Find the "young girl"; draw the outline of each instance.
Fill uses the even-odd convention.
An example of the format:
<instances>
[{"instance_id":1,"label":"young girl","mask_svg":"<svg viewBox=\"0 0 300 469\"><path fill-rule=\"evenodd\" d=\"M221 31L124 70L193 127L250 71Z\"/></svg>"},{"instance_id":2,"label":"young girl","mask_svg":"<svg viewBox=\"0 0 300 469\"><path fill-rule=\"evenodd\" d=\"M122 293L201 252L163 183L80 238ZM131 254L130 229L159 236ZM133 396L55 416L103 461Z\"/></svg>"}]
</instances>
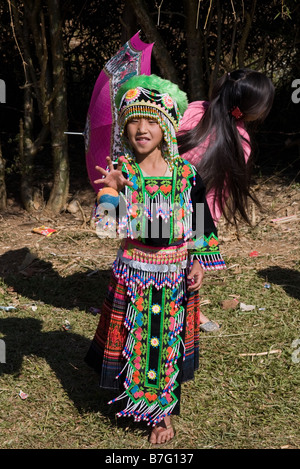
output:
<instances>
[{"instance_id":1,"label":"young girl","mask_svg":"<svg viewBox=\"0 0 300 469\"><path fill-rule=\"evenodd\" d=\"M195 169L186 161L179 157L176 136L180 119L187 106L186 95L175 85L154 75L131 77L121 88L116 97L116 104L119 111L119 124L125 150L125 155L119 159L116 167L108 157L109 171L98 168L103 178L96 182L101 182L107 187L100 191L97 198L99 202L96 212L101 210L102 195L107 188L119 197L118 214L118 233L123 239L113 267L112 275L96 333L85 360L100 373L100 387L116 390L122 389L121 394L110 402L126 402L117 416L133 416L136 421L144 420L153 426L149 441L154 444L166 442L175 436L170 418L171 414L179 414L181 382L194 378L194 372L198 367L199 341L199 290L205 270L225 268L224 262L218 248L217 232L205 199L205 188Z\"/></svg>"},{"instance_id":2,"label":"young girl","mask_svg":"<svg viewBox=\"0 0 300 469\"><path fill-rule=\"evenodd\" d=\"M250 138L244 125L254 121L263 121L270 111L274 96L274 87L270 80L261 73L248 69L241 69L226 74L217 82L212 91L210 102L200 101L190 103L180 123L178 138L179 151L182 157L194 165L204 182L207 191L206 196L209 207L216 224L223 213L226 220L237 224L239 217L250 224L247 212L247 203L249 198L258 203L256 199L250 190L250 182L252 159ZM201 314L201 330L209 332L217 330L220 326Z\"/></svg>"}]
</instances>

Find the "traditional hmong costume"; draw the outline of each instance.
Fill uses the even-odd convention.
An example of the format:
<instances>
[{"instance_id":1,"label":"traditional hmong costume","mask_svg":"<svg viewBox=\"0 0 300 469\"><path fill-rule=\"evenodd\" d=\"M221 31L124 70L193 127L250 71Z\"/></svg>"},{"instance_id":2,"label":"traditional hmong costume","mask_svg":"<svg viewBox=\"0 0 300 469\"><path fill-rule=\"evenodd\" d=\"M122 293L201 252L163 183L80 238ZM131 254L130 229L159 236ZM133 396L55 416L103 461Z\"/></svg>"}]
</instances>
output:
<instances>
[{"instance_id":1,"label":"traditional hmong costume","mask_svg":"<svg viewBox=\"0 0 300 469\"><path fill-rule=\"evenodd\" d=\"M159 178L143 174L124 138L126 157L122 170L125 177L133 182L133 186L128 186L121 192L117 215L119 236L123 239L114 264L106 298L102 307L99 325L86 358L87 362L100 373L100 387L117 390L122 389L121 394L110 402L125 400L125 407L116 415L121 416L133 416L136 421L145 420L154 426L167 415L179 413L181 382L192 379L198 366L199 348L200 304L198 292L187 292L188 276L194 259L198 260L205 270L217 270L225 267L218 245L216 229L206 202L204 186L194 167L178 156L176 130L186 102L185 94L168 81L151 76L140 76L131 79L121 88L116 100L120 110L120 127L123 134L127 121L134 117L156 118L163 130L165 147L163 153L169 166L167 174ZM100 230L104 219L101 204L95 208Z\"/></svg>"}]
</instances>

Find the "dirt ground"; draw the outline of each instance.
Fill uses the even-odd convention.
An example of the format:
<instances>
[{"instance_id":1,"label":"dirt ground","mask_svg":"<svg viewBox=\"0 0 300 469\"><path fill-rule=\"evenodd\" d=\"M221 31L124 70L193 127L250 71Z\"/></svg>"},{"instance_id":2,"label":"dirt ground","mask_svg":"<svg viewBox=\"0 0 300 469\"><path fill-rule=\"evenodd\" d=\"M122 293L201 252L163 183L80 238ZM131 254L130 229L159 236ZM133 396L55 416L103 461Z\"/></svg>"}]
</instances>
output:
<instances>
[{"instance_id":1,"label":"dirt ground","mask_svg":"<svg viewBox=\"0 0 300 469\"><path fill-rule=\"evenodd\" d=\"M41 260L48 262L61 276L68 275L80 267L92 273L94 269L109 269L116 252L118 240L99 240L90 224L91 210L94 198L92 189L87 188L76 192L76 198L70 199L67 209L56 218L50 218L39 212L31 215L21 208L19 203L10 198L6 211L0 213L0 276L5 276L17 271L26 276L32 275L33 271L41 268L36 261ZM229 267L233 266L235 257L254 255L256 258L256 267L263 268L275 266L299 270L300 222L300 183L291 183L276 177L259 179L254 189L264 208L264 213L252 206L250 212L253 224L253 229L241 223L238 234L233 226L229 226L221 219L218 229L222 252ZM46 236L33 232L33 229L46 226L56 230L52 235Z\"/></svg>"},{"instance_id":2,"label":"dirt ground","mask_svg":"<svg viewBox=\"0 0 300 469\"><path fill-rule=\"evenodd\" d=\"M97 314L86 314L101 307L112 262L118 247L118 240L99 239L89 222L95 194L90 188L80 188L66 210L54 219L41 213L27 214L16 200L9 200L7 211L0 213L0 304L17 306L17 317L0 310L7 347L21 346L9 366L14 373L5 375L2 394L5 429L2 438L2 447L31 448L71 447L104 448L143 448L147 441L144 430L135 431L133 439L129 424L125 422L112 427L104 404L95 390L98 380L81 364L98 322ZM202 304L212 304L204 312L222 324L221 334L201 334L201 371L196 380L183 390L184 413L176 422L176 437L171 443L171 448L226 448L299 448L298 411L299 367L291 367L291 342L299 337L300 263L300 185L293 177L287 179L266 176L258 179L254 188L265 210L263 214L251 206L252 229L241 223L238 233L221 220L219 226L219 239L228 270L222 275L216 272L212 297L209 279L202 289ZM265 307L250 315L241 311L225 311L219 308L219 300L229 299L237 293L242 301ZM54 233L47 237L32 231L43 225L56 229ZM30 395L25 402L15 395L18 387ZM258 288L267 281L283 288ZM240 353L249 353L258 356L240 361ZM67 317L71 330L67 333L61 327ZM277 352L269 356L259 356L271 349ZM196 405L193 395L201 396ZM23 356L22 369L19 360Z\"/></svg>"}]
</instances>

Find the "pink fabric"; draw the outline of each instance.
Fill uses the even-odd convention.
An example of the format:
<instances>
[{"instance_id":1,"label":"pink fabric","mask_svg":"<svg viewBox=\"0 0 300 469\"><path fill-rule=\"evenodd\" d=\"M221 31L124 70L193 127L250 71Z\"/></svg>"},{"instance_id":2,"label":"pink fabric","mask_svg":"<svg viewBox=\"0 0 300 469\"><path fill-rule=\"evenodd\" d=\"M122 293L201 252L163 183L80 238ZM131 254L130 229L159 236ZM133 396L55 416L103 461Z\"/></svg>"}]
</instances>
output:
<instances>
[{"instance_id":1,"label":"pink fabric","mask_svg":"<svg viewBox=\"0 0 300 469\"><path fill-rule=\"evenodd\" d=\"M189 104L187 110L186 110L180 123L179 131L189 130L195 127L202 117L209 104L207 101L196 101ZM202 158L209 144L209 138L200 145L182 155L182 157L192 164L196 166L197 164ZM218 222L222 214L221 208L218 203L214 204L214 191L212 188L207 195L207 201L212 215L215 222ZM248 134L244 127L243 121L237 121L237 129L242 137L249 141L250 139ZM249 143L242 139L242 146L244 150L245 160L247 163L251 152L251 148Z\"/></svg>"},{"instance_id":2,"label":"pink fabric","mask_svg":"<svg viewBox=\"0 0 300 469\"><path fill-rule=\"evenodd\" d=\"M87 115L85 130L86 164L88 175L92 186L97 194L102 185L94 184L94 181L100 179L99 173L95 168L96 165L106 168L106 157L109 156L115 161L123 151L120 139L120 133L117 121L117 112L114 102L115 96L120 86L132 76L142 74L151 75L151 54L154 43L148 44L143 42L139 37L139 31L107 62L98 77L94 87Z\"/></svg>"}]
</instances>

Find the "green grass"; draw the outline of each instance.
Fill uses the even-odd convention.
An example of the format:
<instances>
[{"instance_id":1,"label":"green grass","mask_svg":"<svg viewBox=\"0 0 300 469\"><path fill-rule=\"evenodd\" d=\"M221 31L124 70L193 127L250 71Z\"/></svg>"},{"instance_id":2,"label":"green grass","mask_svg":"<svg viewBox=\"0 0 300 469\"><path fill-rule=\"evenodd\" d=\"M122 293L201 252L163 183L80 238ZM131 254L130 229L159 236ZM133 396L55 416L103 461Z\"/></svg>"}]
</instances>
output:
<instances>
[{"instance_id":1,"label":"green grass","mask_svg":"<svg viewBox=\"0 0 300 469\"><path fill-rule=\"evenodd\" d=\"M263 260L236 255L227 259L229 267L235 264L240 266L218 273L206 274L202 291L202 297L211 301L202 307L203 313L223 324L220 331L214 334L200 333L200 367L194 381L183 384L181 414L174 418L176 436L165 448L187 449L216 448L223 449L300 447L299 413L300 363L292 362L292 342L300 337L299 298L300 263L292 259L288 265L274 266L267 255ZM110 395L99 390L96 375L85 364L83 359L98 323L98 317L88 312L91 306L99 306L105 293L109 275L107 259L97 273L87 277L88 267L93 270L98 262L79 261L71 272L62 270L72 259L62 260L60 273L53 268L50 255L39 260L41 271L27 278L18 273L6 275L0 284L0 305L16 304L17 310L9 312L0 311L0 337L6 343L6 364L0 364L0 448L27 448L43 449L66 448L131 449L150 448L147 438L149 428L143 424L135 424L129 419L115 419L113 407L107 405ZM223 310L219 302L236 294L241 302L257 306L250 312L244 312L239 309ZM58 238L47 240L49 250L61 253ZM105 254L114 257L114 250L107 241L99 241ZM258 354L280 349L275 354L240 356L246 353ZM76 243L87 243L87 237L76 236ZM67 319L72 329L67 332L61 328ZM20 389L29 395L24 401L18 395ZM268 290L264 285L266 280L271 284ZM65 242L74 243L65 237Z\"/></svg>"}]
</instances>

